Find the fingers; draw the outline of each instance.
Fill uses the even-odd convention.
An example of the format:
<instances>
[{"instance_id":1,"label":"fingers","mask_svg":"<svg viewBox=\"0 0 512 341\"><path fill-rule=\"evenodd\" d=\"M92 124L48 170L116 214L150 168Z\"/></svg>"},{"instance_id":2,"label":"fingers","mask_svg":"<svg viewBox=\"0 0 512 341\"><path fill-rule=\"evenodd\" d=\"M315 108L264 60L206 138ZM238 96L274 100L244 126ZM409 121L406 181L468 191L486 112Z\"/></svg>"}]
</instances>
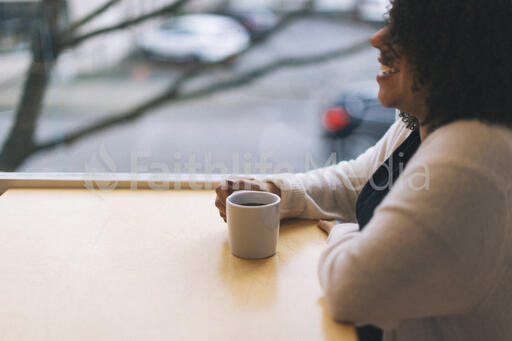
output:
<instances>
[{"instance_id":1,"label":"fingers","mask_svg":"<svg viewBox=\"0 0 512 341\"><path fill-rule=\"evenodd\" d=\"M328 234L329 234L331 230L334 225L334 223L330 221L324 220L320 220L317 222L317 226L323 231Z\"/></svg>"},{"instance_id":2,"label":"fingers","mask_svg":"<svg viewBox=\"0 0 512 341\"><path fill-rule=\"evenodd\" d=\"M260 191L265 190L265 186L261 181L254 179L231 176L226 179L219 184L216 188L216 192L219 199L225 207L225 201L228 196L234 192L240 190L255 190Z\"/></svg>"},{"instance_id":3,"label":"fingers","mask_svg":"<svg viewBox=\"0 0 512 341\"><path fill-rule=\"evenodd\" d=\"M258 180L257 180L253 178L244 178L236 176L232 176L230 177L229 177L225 180L226 184L226 188L230 194L235 191L242 190L262 190L261 186Z\"/></svg>"},{"instance_id":4,"label":"fingers","mask_svg":"<svg viewBox=\"0 0 512 341\"><path fill-rule=\"evenodd\" d=\"M229 195L238 189L239 186L238 183L239 180L238 177L229 177L220 183L216 188L216 192L217 196L215 202L215 206L219 209L219 214L224 221L227 222L226 213L226 200Z\"/></svg>"},{"instance_id":5,"label":"fingers","mask_svg":"<svg viewBox=\"0 0 512 341\"><path fill-rule=\"evenodd\" d=\"M324 220L319 220L317 223L317 227L318 227L323 231L327 233L328 233L326 229L325 222Z\"/></svg>"},{"instance_id":6,"label":"fingers","mask_svg":"<svg viewBox=\"0 0 512 341\"><path fill-rule=\"evenodd\" d=\"M219 214L224 221L227 222L226 214L226 210L225 205L217 196L215 203L215 205L219 210Z\"/></svg>"},{"instance_id":7,"label":"fingers","mask_svg":"<svg viewBox=\"0 0 512 341\"><path fill-rule=\"evenodd\" d=\"M215 190L217 195L215 205L219 210L220 215L226 222L226 200L229 195L236 191L241 190L246 190L265 191L267 187L264 183L254 178L246 178L238 176L229 176L217 186Z\"/></svg>"},{"instance_id":8,"label":"fingers","mask_svg":"<svg viewBox=\"0 0 512 341\"><path fill-rule=\"evenodd\" d=\"M220 213L225 215L226 213L226 209L225 202L223 202L218 196L215 201L215 206L218 208Z\"/></svg>"},{"instance_id":9,"label":"fingers","mask_svg":"<svg viewBox=\"0 0 512 341\"><path fill-rule=\"evenodd\" d=\"M228 196L233 192L232 183L228 182L228 180L223 180L216 188L217 199L219 199L223 204L224 207L225 205L225 201Z\"/></svg>"}]
</instances>

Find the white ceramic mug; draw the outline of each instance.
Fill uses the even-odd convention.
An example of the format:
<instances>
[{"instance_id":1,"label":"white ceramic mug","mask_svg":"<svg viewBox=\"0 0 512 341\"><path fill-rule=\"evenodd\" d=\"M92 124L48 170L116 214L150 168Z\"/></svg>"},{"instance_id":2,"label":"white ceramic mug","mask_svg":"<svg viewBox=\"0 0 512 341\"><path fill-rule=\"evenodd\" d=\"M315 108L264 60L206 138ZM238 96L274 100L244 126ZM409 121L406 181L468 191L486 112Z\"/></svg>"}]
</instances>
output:
<instances>
[{"instance_id":1,"label":"white ceramic mug","mask_svg":"<svg viewBox=\"0 0 512 341\"><path fill-rule=\"evenodd\" d=\"M273 193L257 191L238 191L231 194L226 200L227 220L229 235L229 244L232 254L238 257L252 259L256 259L269 257L275 254L277 250L277 246L280 220L280 213L279 209L280 197ZM255 206L247 206L251 204Z\"/></svg>"}]
</instances>

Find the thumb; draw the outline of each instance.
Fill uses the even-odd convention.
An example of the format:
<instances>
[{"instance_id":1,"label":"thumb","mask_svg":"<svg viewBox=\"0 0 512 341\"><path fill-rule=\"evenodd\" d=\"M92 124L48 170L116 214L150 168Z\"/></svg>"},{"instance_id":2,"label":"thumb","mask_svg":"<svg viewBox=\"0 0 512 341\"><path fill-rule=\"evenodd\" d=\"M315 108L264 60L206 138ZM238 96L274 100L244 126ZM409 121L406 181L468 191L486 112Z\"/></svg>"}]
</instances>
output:
<instances>
[{"instance_id":1,"label":"thumb","mask_svg":"<svg viewBox=\"0 0 512 341\"><path fill-rule=\"evenodd\" d=\"M326 229L328 227L326 223L328 222L324 220L318 220L317 225L319 228L327 232Z\"/></svg>"}]
</instances>

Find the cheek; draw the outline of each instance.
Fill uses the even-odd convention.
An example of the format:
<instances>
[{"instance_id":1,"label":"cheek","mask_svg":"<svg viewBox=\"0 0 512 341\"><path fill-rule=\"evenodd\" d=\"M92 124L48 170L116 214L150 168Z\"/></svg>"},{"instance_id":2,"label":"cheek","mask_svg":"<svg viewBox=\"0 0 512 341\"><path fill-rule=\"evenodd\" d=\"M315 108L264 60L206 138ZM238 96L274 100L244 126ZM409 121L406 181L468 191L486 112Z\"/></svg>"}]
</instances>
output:
<instances>
[{"instance_id":1,"label":"cheek","mask_svg":"<svg viewBox=\"0 0 512 341\"><path fill-rule=\"evenodd\" d=\"M405 66L400 74L400 85L401 91L404 95L408 97L413 95L412 88L414 83L413 74L410 70L408 66Z\"/></svg>"},{"instance_id":2,"label":"cheek","mask_svg":"<svg viewBox=\"0 0 512 341\"><path fill-rule=\"evenodd\" d=\"M409 106L416 107L421 104L424 98L424 92L420 90L421 91L413 91L414 80L412 74L413 73L405 73L400 80L400 90L403 102Z\"/></svg>"}]
</instances>

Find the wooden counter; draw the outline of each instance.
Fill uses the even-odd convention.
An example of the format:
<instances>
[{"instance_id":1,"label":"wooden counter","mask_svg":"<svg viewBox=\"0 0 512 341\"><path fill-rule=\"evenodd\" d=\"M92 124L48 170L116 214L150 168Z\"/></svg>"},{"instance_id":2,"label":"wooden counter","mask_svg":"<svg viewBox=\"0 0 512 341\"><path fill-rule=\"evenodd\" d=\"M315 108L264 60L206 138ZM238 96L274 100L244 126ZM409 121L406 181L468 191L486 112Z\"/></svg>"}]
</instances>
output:
<instances>
[{"instance_id":1,"label":"wooden counter","mask_svg":"<svg viewBox=\"0 0 512 341\"><path fill-rule=\"evenodd\" d=\"M268 259L253 261L239 259L231 255L227 243L227 228L214 205L215 194L211 191L185 191L117 190L109 192L88 191L81 189L9 189L0 199L0 340L230 340L356 340L354 328L334 323L326 310L318 282L316 268L319 254L325 243L325 236L311 220L282 222L277 256Z\"/></svg>"}]
</instances>

